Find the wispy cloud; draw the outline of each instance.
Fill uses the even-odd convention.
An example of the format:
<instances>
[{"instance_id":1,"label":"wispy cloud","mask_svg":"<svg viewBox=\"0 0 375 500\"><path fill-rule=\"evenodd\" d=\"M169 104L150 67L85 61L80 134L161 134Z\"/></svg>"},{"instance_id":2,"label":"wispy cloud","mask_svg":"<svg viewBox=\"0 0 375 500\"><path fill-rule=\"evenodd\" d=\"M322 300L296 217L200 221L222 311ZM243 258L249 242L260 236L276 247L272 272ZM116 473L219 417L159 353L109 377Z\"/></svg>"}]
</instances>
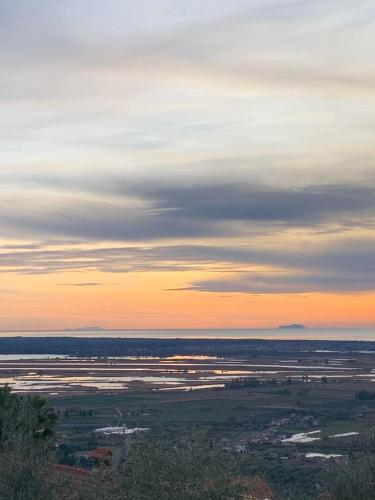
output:
<instances>
[{"instance_id":1,"label":"wispy cloud","mask_svg":"<svg viewBox=\"0 0 375 500\"><path fill-rule=\"evenodd\" d=\"M57 284L60 286L77 287L91 287L102 286L103 284L104 283L94 282L81 282L79 283L61 283Z\"/></svg>"},{"instance_id":2,"label":"wispy cloud","mask_svg":"<svg viewBox=\"0 0 375 500\"><path fill-rule=\"evenodd\" d=\"M325 244L313 242L297 244L271 245L265 246L261 243L239 247L228 246L190 245L176 245L141 247L112 247L89 249L75 248L52 250L42 249L35 251L19 251L11 253L0 253L0 272L25 274L44 274L91 270L99 271L103 273L122 273L203 271L222 275L218 278L199 280L180 289L214 292L260 293L353 292L375 290L375 242L374 238L356 239L349 237L328 240ZM60 286L100 286L101 282L60 283Z\"/></svg>"}]
</instances>

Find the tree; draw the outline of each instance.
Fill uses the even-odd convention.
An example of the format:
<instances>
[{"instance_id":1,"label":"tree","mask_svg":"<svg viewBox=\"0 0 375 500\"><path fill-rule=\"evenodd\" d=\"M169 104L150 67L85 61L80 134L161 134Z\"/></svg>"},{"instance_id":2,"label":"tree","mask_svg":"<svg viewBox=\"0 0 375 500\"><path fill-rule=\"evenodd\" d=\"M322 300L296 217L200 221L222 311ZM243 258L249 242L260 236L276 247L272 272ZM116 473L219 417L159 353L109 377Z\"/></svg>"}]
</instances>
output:
<instances>
[{"instance_id":1,"label":"tree","mask_svg":"<svg viewBox=\"0 0 375 500\"><path fill-rule=\"evenodd\" d=\"M353 462L352 461L328 471L322 486L322 493L321 498L328 500L375 500L375 458L372 456L368 456L363 459Z\"/></svg>"},{"instance_id":2,"label":"tree","mask_svg":"<svg viewBox=\"0 0 375 500\"><path fill-rule=\"evenodd\" d=\"M361 389L356 395L357 399L362 400L371 400L375 399L375 392L368 391L365 389Z\"/></svg>"},{"instance_id":3,"label":"tree","mask_svg":"<svg viewBox=\"0 0 375 500\"><path fill-rule=\"evenodd\" d=\"M9 388L0 388L0 496L2 500L58 500L68 498L59 493L70 490L65 486L61 488L57 486L62 482L66 483L65 478L60 478L54 468L54 447L52 441L54 426L57 416L44 399L37 396L19 396L10 392Z\"/></svg>"},{"instance_id":4,"label":"tree","mask_svg":"<svg viewBox=\"0 0 375 500\"><path fill-rule=\"evenodd\" d=\"M135 440L129 451L120 474L119 480L122 492L127 493L121 498L128 500L174 500L178 498L189 500L221 500L241 498L239 491L241 488L233 483L235 474L233 461L228 456L224 456L214 452L205 450L193 443L187 443L181 448L172 447L168 442L158 441L145 437L141 437Z\"/></svg>"},{"instance_id":5,"label":"tree","mask_svg":"<svg viewBox=\"0 0 375 500\"><path fill-rule=\"evenodd\" d=\"M38 396L19 396L12 393L8 387L0 388L0 447L5 445L9 441L16 439L19 440L23 438L46 439L52 436L55 423L57 419L57 415L52 408L49 407L46 400Z\"/></svg>"}]
</instances>

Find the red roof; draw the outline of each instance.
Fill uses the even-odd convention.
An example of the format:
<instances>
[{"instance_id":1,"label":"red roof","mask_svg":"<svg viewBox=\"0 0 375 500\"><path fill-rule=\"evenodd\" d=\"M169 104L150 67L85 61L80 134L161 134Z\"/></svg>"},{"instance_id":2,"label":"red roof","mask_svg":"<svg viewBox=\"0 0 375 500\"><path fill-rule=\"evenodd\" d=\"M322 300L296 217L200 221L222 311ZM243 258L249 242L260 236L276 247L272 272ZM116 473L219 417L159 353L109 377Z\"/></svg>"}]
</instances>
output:
<instances>
[{"instance_id":1,"label":"red roof","mask_svg":"<svg viewBox=\"0 0 375 500\"><path fill-rule=\"evenodd\" d=\"M109 458L112 454L112 450L109 448L98 448L94 450L90 452L89 453L89 457L90 455L93 459L100 460L105 460Z\"/></svg>"},{"instance_id":2,"label":"red roof","mask_svg":"<svg viewBox=\"0 0 375 500\"><path fill-rule=\"evenodd\" d=\"M72 467L62 464L55 464L54 468L59 472L69 474L75 477L80 479L84 479L88 475L88 471L84 469L80 468Z\"/></svg>"}]
</instances>

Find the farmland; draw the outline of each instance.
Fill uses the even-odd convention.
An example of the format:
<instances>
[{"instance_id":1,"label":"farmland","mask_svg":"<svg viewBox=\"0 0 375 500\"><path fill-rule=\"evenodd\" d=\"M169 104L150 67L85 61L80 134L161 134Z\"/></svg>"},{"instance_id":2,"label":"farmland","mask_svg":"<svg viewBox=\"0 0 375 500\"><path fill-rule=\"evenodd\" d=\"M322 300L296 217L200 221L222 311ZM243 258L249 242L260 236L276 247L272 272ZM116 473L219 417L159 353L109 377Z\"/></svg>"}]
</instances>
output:
<instances>
[{"instance_id":1,"label":"farmland","mask_svg":"<svg viewBox=\"0 0 375 500\"><path fill-rule=\"evenodd\" d=\"M2 354L0 361L0 383L9 384L19 393L38 393L46 396L59 415L57 430L60 459L65 464L87 466L84 452L102 445L119 450L132 435L94 432L101 428L140 429L157 438L167 438L174 446L187 439L197 440L208 449L216 449L238 456L246 473L262 473L272 485L282 489L297 485L304 489L313 487L314 481L328 465L365 453L372 444L372 430L375 424L375 354L370 344L335 343L335 348L322 342L311 345L294 343L290 346L267 343L265 348L250 341L244 350L232 343L226 344L210 340L208 349L201 345L201 354L197 354L197 349L178 342L164 354L145 342L142 349L143 355L128 349L115 356L96 356L86 352L62 352L56 345L53 354L39 353Z\"/></svg>"}]
</instances>

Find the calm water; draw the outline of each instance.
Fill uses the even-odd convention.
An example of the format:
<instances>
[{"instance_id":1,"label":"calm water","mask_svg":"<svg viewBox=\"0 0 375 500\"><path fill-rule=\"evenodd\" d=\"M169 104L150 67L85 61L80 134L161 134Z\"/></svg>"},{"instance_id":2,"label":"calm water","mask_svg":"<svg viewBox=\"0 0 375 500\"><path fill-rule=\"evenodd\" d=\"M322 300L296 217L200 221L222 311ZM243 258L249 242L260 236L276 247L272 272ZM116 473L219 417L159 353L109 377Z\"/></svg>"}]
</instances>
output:
<instances>
[{"instance_id":1,"label":"calm water","mask_svg":"<svg viewBox=\"0 0 375 500\"><path fill-rule=\"evenodd\" d=\"M64 357L60 355L48 354L6 354L4 355L0 354L0 361L24 360L40 360L45 359L47 360L51 358L53 359L58 358L62 358Z\"/></svg>"},{"instance_id":2,"label":"calm water","mask_svg":"<svg viewBox=\"0 0 375 500\"><path fill-rule=\"evenodd\" d=\"M5 337L14 337L18 336L29 337L59 337L120 338L200 338L223 339L267 339L290 340L354 340L375 341L375 327L364 329L359 328L347 329L240 329L179 329L174 330L170 329L158 330L119 330L91 331L84 332L80 331L33 331L29 332L23 331L4 331L0 332L0 336Z\"/></svg>"}]
</instances>

